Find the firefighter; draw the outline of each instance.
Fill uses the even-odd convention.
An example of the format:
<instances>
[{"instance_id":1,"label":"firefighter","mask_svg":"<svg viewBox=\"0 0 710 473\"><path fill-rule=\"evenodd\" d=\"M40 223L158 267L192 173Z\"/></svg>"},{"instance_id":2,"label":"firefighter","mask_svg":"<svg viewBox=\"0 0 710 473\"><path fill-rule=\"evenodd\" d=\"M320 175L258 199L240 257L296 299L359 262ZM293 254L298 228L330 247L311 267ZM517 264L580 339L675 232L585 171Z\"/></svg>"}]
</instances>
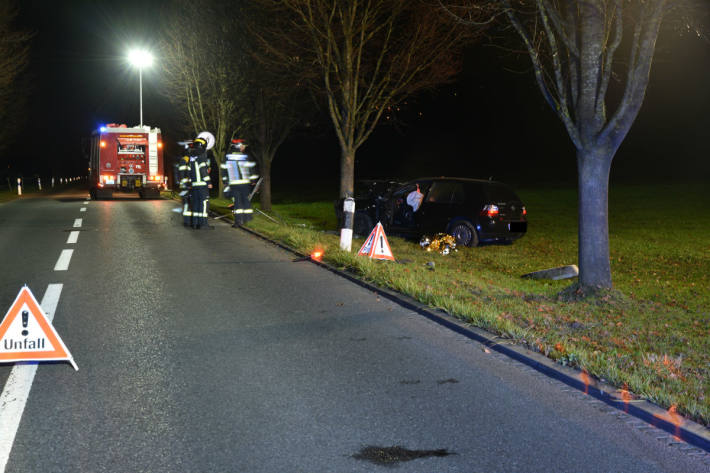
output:
<instances>
[{"instance_id":1,"label":"firefighter","mask_svg":"<svg viewBox=\"0 0 710 473\"><path fill-rule=\"evenodd\" d=\"M192 212L190 199L189 172L190 157L187 154L189 148L186 144L186 152L184 156L179 160L177 169L178 171L178 177L180 193L182 204L183 225L189 228L192 224Z\"/></svg>"},{"instance_id":2,"label":"firefighter","mask_svg":"<svg viewBox=\"0 0 710 473\"><path fill-rule=\"evenodd\" d=\"M189 228L192 224L192 213L190 199L189 172L189 165L190 161L189 154L190 147L192 146L192 140L184 141L177 143L183 146L184 150L183 153L176 164L177 175L176 180L180 190L179 194L182 200L182 205L183 225Z\"/></svg>"},{"instance_id":3,"label":"firefighter","mask_svg":"<svg viewBox=\"0 0 710 473\"><path fill-rule=\"evenodd\" d=\"M214 146L215 140L213 135L209 132L203 131L193 141L189 156L189 179L192 219L192 228L199 229L202 227L209 227L207 219L208 215L209 189L212 187L208 170L210 160L208 156L208 152Z\"/></svg>"},{"instance_id":4,"label":"firefighter","mask_svg":"<svg viewBox=\"0 0 710 473\"><path fill-rule=\"evenodd\" d=\"M233 139L226 157L225 162L221 165L222 171L222 180L225 185L224 192L227 197L232 199L232 210L234 221L233 227L237 227L250 221L253 217L253 210L250 203L249 194L253 183L259 177L255 172L256 162L249 160L248 155L244 152L247 146L243 139Z\"/></svg>"}]
</instances>

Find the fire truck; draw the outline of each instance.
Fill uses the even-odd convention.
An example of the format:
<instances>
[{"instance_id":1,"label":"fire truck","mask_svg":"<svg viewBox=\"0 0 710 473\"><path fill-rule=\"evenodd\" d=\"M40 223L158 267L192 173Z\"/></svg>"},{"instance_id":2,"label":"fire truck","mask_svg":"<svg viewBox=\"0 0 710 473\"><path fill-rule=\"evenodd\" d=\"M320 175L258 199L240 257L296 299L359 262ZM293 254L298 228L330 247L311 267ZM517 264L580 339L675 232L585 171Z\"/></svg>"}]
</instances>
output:
<instances>
[{"instance_id":1,"label":"fire truck","mask_svg":"<svg viewBox=\"0 0 710 473\"><path fill-rule=\"evenodd\" d=\"M90 174L89 179L91 196L95 199L112 198L115 192L137 192L141 198L157 198L161 189L165 187L163 167L163 146L160 129L147 126L128 127L124 124L107 124L92 132L90 148Z\"/></svg>"}]
</instances>

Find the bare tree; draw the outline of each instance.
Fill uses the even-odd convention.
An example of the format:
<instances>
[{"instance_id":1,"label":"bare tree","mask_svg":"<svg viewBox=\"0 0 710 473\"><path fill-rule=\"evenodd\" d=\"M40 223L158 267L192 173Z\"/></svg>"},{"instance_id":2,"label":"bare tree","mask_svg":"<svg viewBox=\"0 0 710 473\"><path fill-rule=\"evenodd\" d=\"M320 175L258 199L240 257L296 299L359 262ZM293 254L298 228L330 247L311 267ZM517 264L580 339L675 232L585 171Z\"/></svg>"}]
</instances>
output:
<instances>
[{"instance_id":1,"label":"bare tree","mask_svg":"<svg viewBox=\"0 0 710 473\"><path fill-rule=\"evenodd\" d=\"M28 89L18 82L18 78L28 65L30 46L29 40L33 37L33 33L17 30L14 25L18 12L15 2L10 0L1 0L0 6L0 147L5 145L21 125L21 118L23 111L18 105L24 102Z\"/></svg>"},{"instance_id":2,"label":"bare tree","mask_svg":"<svg viewBox=\"0 0 710 473\"><path fill-rule=\"evenodd\" d=\"M298 124L303 122L309 114L308 107L311 101L305 83L284 72L283 66L277 62L265 60L269 53L268 44L264 40L264 32L278 31L281 26L285 26L282 18L275 19L268 10L260 8L260 3L256 3L245 9L240 17L240 51L236 54L241 54L244 59L243 80L243 93L239 96L240 106L247 118L244 122L243 132L251 145L251 153L259 162L259 172L262 179L259 190L261 208L266 211L271 210L271 169L276 152Z\"/></svg>"},{"instance_id":3,"label":"bare tree","mask_svg":"<svg viewBox=\"0 0 710 473\"><path fill-rule=\"evenodd\" d=\"M324 99L341 148L340 196L353 194L355 154L372 133L386 109L416 92L448 81L459 71L460 59L458 49L478 32L451 22L447 13L416 0L260 0L261 4L272 9L275 18L281 22L278 27L264 32L262 36L272 57L282 64L285 71L295 72L298 79L308 82Z\"/></svg>"},{"instance_id":4,"label":"bare tree","mask_svg":"<svg viewBox=\"0 0 710 473\"><path fill-rule=\"evenodd\" d=\"M262 179L259 191L261 208L266 211L271 210L272 200L271 169L276 152L299 122L297 90L275 87L272 81L271 87L263 82L255 82L251 81L248 90L249 95L247 99L250 105L250 119L245 128L245 132L250 141L254 142L253 153L259 165L259 172ZM257 70L249 69L253 73L257 74Z\"/></svg>"},{"instance_id":5,"label":"bare tree","mask_svg":"<svg viewBox=\"0 0 710 473\"><path fill-rule=\"evenodd\" d=\"M608 187L612 160L635 120L643 103L661 23L674 7L687 7L688 2L664 0L501 0L505 14L521 38L531 59L536 81L545 99L560 119L576 149L579 195L578 257L580 270L579 288L586 292L612 287L609 253L608 212ZM609 91L615 87L619 88L616 100L612 100Z\"/></svg>"},{"instance_id":6,"label":"bare tree","mask_svg":"<svg viewBox=\"0 0 710 473\"><path fill-rule=\"evenodd\" d=\"M198 0L175 0L169 9L165 9L160 61L163 74L163 90L170 101L181 111L195 134L204 130L210 131L216 137L213 151L218 167L223 161L230 140L240 125L238 102L240 91L240 57L234 54L238 16L229 2ZM223 183L219 179L219 193L223 194Z\"/></svg>"}]
</instances>

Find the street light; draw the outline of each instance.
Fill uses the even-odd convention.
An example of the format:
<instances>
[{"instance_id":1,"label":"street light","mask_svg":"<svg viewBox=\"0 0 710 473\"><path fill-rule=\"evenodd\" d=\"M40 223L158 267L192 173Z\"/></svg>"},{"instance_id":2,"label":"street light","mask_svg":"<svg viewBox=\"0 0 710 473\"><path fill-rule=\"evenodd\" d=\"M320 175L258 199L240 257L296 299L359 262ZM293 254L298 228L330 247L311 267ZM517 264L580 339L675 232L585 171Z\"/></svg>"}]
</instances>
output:
<instances>
[{"instance_id":1,"label":"street light","mask_svg":"<svg viewBox=\"0 0 710 473\"><path fill-rule=\"evenodd\" d=\"M140 111L140 127L144 126L143 125L142 94L142 69L151 66L153 62L153 57L151 53L145 50L135 49L129 51L128 58L129 62L139 70L139 89Z\"/></svg>"}]
</instances>

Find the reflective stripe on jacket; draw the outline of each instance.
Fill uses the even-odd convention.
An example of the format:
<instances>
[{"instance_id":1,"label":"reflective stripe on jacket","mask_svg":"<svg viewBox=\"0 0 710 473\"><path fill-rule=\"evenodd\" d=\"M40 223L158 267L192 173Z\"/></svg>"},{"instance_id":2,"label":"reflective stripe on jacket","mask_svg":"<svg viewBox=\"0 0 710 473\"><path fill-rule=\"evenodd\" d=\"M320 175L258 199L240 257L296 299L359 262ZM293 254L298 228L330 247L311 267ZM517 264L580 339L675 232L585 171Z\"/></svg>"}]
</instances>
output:
<instances>
[{"instance_id":1,"label":"reflective stripe on jacket","mask_svg":"<svg viewBox=\"0 0 710 473\"><path fill-rule=\"evenodd\" d=\"M205 186L209 184L210 178L209 174L207 171L207 164L205 160L198 158L190 162L189 176L192 186Z\"/></svg>"}]
</instances>

